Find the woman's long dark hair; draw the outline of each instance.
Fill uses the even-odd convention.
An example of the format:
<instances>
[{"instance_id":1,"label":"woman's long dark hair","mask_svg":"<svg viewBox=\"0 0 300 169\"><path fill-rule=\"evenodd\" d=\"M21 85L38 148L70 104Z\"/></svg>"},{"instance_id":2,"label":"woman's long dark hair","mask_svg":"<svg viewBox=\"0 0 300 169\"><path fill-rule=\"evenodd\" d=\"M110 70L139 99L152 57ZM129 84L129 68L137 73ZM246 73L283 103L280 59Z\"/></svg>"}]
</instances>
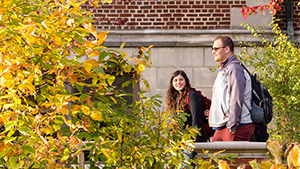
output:
<instances>
[{"instance_id":1,"label":"woman's long dark hair","mask_svg":"<svg viewBox=\"0 0 300 169\"><path fill-rule=\"evenodd\" d=\"M189 79L186 74L183 70L178 70L173 73L169 82L169 86L167 91L166 100L167 109L168 111L175 110L184 110L184 106L186 101L187 92L188 93L191 87L190 84ZM174 78L179 75L181 75L185 80L186 84L181 93L174 88L172 84Z\"/></svg>"}]
</instances>

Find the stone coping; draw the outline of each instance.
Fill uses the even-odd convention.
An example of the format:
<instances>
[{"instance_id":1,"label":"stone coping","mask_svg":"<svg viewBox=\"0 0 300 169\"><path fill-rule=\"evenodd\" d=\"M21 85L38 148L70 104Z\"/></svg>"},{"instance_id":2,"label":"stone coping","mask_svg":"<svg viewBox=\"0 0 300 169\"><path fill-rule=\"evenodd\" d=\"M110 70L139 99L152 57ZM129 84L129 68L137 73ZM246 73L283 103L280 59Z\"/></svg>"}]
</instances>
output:
<instances>
[{"instance_id":1,"label":"stone coping","mask_svg":"<svg viewBox=\"0 0 300 169\"><path fill-rule=\"evenodd\" d=\"M203 150L208 150L210 155L211 154L220 151L224 150L226 151L221 154L234 154L240 157L241 158L258 158L267 159L267 153L268 151L266 146L266 142L257 142L237 141L226 141L222 142L219 142L195 143L195 150L198 154L200 156L208 156L204 154L203 155Z\"/></svg>"},{"instance_id":2,"label":"stone coping","mask_svg":"<svg viewBox=\"0 0 300 169\"><path fill-rule=\"evenodd\" d=\"M217 142L200 143L200 142L195 143L195 149L199 150L203 149L218 150L226 149L229 150L238 150L242 149L247 150L265 150L267 149L266 144L266 142L256 142L238 141L219 141Z\"/></svg>"},{"instance_id":3,"label":"stone coping","mask_svg":"<svg viewBox=\"0 0 300 169\"><path fill-rule=\"evenodd\" d=\"M110 30L106 40L104 43L105 46L114 47L118 47L124 42L126 42L126 47L130 47L147 46L153 45L156 47L202 47L209 47L212 45L213 41L217 36L222 35L226 35L232 38L237 45L238 42L245 41L249 42L260 43L260 38L255 38L251 33L251 31L247 30L230 29L228 30ZM270 30L265 30L265 34L269 34L271 38L275 34ZM300 39L299 32L295 32L295 40Z\"/></svg>"}]
</instances>

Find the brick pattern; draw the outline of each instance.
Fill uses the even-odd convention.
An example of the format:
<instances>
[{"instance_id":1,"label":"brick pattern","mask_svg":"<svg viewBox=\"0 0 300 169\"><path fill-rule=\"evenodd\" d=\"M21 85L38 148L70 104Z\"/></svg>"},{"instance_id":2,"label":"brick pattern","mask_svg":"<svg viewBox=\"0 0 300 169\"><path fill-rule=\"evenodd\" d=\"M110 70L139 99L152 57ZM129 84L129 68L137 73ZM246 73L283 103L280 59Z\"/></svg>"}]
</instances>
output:
<instances>
[{"instance_id":1,"label":"brick pattern","mask_svg":"<svg viewBox=\"0 0 300 169\"><path fill-rule=\"evenodd\" d=\"M94 13L95 25L96 29L113 30L133 30L156 29L162 29L166 30L171 29L196 29L200 30L217 29L230 29L230 18L235 16L230 16L230 8L240 8L244 5L246 5L246 0L113 0L113 2L108 4L101 4L99 8L91 8L87 3L83 5L83 8L90 10ZM298 1L293 1L294 30L299 32L300 20L300 16L298 15L300 11L300 6L297 5ZM277 13L276 17L281 19L279 24L282 30L286 30L287 26L286 20L286 12L285 1L282 5L282 10Z\"/></svg>"},{"instance_id":2,"label":"brick pattern","mask_svg":"<svg viewBox=\"0 0 300 169\"><path fill-rule=\"evenodd\" d=\"M246 4L246 0L113 0L113 3L109 4L101 4L99 8L90 8L87 3L82 7L89 10L93 10L94 16L96 21L95 25L96 29L115 30L121 30L119 29L128 30L155 29L198 29L202 30L213 29L230 29L230 8L240 8ZM117 25L125 21L126 21L124 25Z\"/></svg>"},{"instance_id":3,"label":"brick pattern","mask_svg":"<svg viewBox=\"0 0 300 169\"><path fill-rule=\"evenodd\" d=\"M293 7L293 13L294 25L293 23L294 29L295 31L299 31L300 25L300 14L299 16L300 11L300 7L298 4L297 6L298 2L299 1L292 1ZM282 5L281 4L282 10L277 13L276 16L276 17L280 19L279 23L278 21L280 27L281 27L282 30L287 30L287 26L286 11L286 5L285 0Z\"/></svg>"}]
</instances>

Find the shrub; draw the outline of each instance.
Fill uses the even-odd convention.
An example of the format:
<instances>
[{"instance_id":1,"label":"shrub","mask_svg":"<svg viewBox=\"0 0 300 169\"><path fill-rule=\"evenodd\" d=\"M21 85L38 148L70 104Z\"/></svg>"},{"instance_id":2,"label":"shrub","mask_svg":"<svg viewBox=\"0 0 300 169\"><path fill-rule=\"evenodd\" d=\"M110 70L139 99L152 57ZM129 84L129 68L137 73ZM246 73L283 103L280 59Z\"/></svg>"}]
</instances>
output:
<instances>
[{"instance_id":1,"label":"shrub","mask_svg":"<svg viewBox=\"0 0 300 169\"><path fill-rule=\"evenodd\" d=\"M273 123L276 127L270 130L271 134L271 138L287 143L296 142L300 142L300 122L299 124L300 116L300 87L299 74L300 68L299 64L300 58L300 50L297 43L290 41L288 36L284 35L276 23L272 23L272 31L275 35L269 38L260 28L258 29L245 25L252 33L256 38L260 38L261 44L255 44L246 42L242 43L245 47L240 57L247 63L254 67L254 72L258 74L258 77L265 86L269 89L270 93L273 97L274 109L275 115L273 119Z\"/></svg>"}]
</instances>

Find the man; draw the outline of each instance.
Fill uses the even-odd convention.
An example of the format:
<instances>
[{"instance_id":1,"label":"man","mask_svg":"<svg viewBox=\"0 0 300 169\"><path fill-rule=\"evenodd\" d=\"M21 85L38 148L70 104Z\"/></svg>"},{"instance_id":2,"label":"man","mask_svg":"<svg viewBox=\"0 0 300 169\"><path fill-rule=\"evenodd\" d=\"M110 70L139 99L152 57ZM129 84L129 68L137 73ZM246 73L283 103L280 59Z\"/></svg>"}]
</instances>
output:
<instances>
[{"instance_id":1,"label":"man","mask_svg":"<svg viewBox=\"0 0 300 169\"><path fill-rule=\"evenodd\" d=\"M214 135L211 141L249 141L255 129L255 125L252 122L250 115L250 113L244 103L251 107L251 80L248 74L240 64L240 60L238 60L236 55L234 55L234 45L232 39L226 36L220 36L215 39L213 45L212 49L212 53L214 56L214 60L219 63L221 67L213 86L212 103L209 115L209 123L212 128L216 130Z\"/></svg>"}]
</instances>

